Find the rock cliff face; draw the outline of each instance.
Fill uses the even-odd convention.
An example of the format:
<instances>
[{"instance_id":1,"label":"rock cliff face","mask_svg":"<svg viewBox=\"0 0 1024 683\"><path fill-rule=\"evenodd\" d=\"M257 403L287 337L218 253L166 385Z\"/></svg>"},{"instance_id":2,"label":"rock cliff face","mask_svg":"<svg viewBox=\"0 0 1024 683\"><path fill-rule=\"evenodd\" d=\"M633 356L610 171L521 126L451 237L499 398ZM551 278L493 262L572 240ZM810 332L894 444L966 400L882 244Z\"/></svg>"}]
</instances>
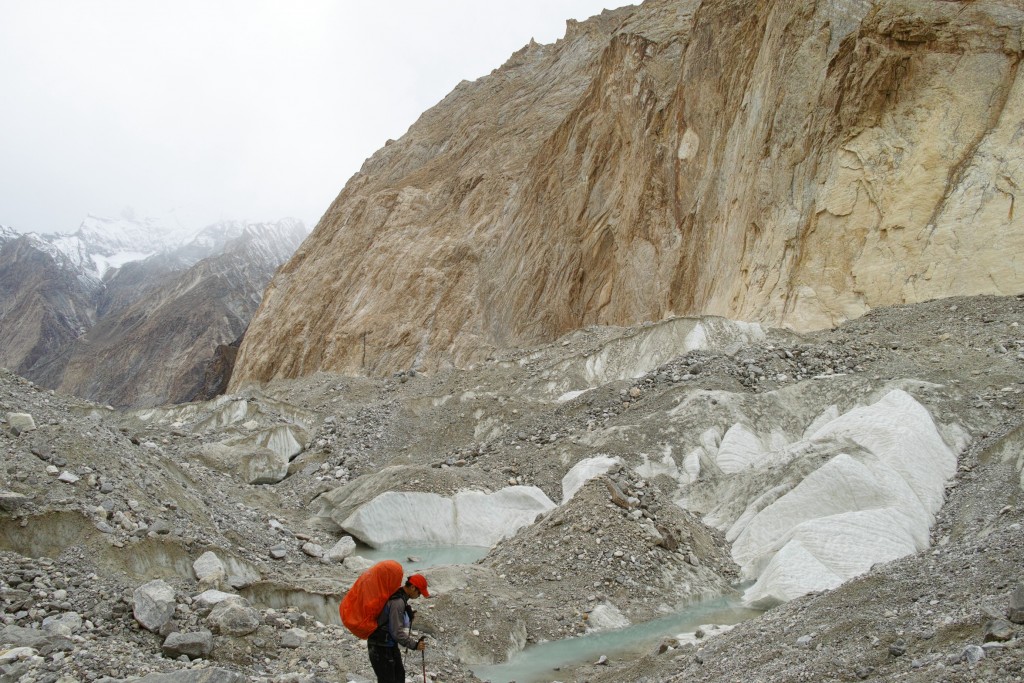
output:
<instances>
[{"instance_id":1,"label":"rock cliff face","mask_svg":"<svg viewBox=\"0 0 1024 683\"><path fill-rule=\"evenodd\" d=\"M879 306L956 295L1017 293L1024 289L1024 217L1015 204L1024 186L1024 82L1019 73L1024 5L1020 0L935 1L913 0L650 0L570 25L564 38L552 45L528 45L486 78L463 83L415 123L405 136L379 150L347 184L311 236L271 283L239 353L232 385L326 371L373 372L467 364L503 348L540 342L590 324L625 324L699 312L807 330L828 327Z\"/></svg>"}]
</instances>

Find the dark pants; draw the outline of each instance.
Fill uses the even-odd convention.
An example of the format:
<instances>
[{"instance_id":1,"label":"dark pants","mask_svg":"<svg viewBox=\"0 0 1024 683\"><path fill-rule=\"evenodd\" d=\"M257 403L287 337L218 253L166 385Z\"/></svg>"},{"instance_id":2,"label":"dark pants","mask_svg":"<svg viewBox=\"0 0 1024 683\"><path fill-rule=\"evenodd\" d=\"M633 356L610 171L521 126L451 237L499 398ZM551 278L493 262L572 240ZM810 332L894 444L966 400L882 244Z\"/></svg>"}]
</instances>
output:
<instances>
[{"instance_id":1,"label":"dark pants","mask_svg":"<svg viewBox=\"0 0 1024 683\"><path fill-rule=\"evenodd\" d=\"M405 683L405 672L399 646L387 647L368 643L368 652L371 665L379 683Z\"/></svg>"}]
</instances>

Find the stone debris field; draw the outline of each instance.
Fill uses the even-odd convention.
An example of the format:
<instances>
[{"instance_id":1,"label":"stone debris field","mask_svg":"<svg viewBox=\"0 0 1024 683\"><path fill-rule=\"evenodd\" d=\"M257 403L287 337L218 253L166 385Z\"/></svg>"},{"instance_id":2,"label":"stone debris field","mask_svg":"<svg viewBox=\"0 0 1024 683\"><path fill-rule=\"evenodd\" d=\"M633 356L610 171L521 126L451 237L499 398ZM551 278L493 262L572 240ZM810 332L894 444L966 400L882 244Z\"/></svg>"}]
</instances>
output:
<instances>
[{"instance_id":1,"label":"stone debris field","mask_svg":"<svg viewBox=\"0 0 1024 683\"><path fill-rule=\"evenodd\" d=\"M667 634L639 652L618 652L551 670L550 681L1022 681L1024 628L1024 426L1024 297L974 297L879 309L830 331L800 334L712 318L676 319L624 328L585 328L547 345L497 354L469 368L371 378L320 375L250 388L210 401L125 413L41 388L4 370L0 382L0 682L50 683L136 681L372 681L364 644L339 625L340 596L371 561L362 556L367 545L482 545L476 563L418 568L415 555L400 558L407 571L426 574L433 598L416 602L415 628L428 637L426 676L440 682L474 681L473 668L498 663L535 644L606 631L663 617L707 598L723 596L764 613L729 628L709 623L693 633ZM408 675L421 675L419 657L406 655Z\"/></svg>"}]
</instances>

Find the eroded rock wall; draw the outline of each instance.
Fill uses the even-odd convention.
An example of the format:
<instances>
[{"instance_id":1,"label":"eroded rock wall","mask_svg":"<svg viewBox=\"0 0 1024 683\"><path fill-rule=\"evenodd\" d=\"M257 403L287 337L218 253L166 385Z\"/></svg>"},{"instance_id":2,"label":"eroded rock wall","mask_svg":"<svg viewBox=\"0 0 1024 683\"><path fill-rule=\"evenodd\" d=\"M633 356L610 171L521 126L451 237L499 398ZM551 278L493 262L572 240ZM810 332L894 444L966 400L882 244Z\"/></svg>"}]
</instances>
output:
<instances>
[{"instance_id":1,"label":"eroded rock wall","mask_svg":"<svg viewBox=\"0 0 1024 683\"><path fill-rule=\"evenodd\" d=\"M711 314L806 330L830 326L879 306L953 295L1016 293L1024 289L1024 219L1014 205L1024 183L1024 83L1019 75L1024 2L1014 1L938 2L919 0L652 0L570 25L564 38L552 45L529 45L488 76L462 85L420 118L400 140L389 142L350 180L309 239L271 283L240 351L232 386L324 370L373 373L471 363L497 349L538 343L590 324L627 325L674 315Z\"/></svg>"}]
</instances>

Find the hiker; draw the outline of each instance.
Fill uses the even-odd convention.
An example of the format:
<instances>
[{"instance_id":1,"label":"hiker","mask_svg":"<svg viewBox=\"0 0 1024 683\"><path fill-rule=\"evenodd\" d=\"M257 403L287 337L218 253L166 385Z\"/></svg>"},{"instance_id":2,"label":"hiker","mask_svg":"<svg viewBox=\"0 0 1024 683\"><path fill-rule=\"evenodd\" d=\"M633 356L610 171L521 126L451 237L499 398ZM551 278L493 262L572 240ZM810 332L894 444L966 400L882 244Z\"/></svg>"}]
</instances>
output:
<instances>
[{"instance_id":1,"label":"hiker","mask_svg":"<svg viewBox=\"0 0 1024 683\"><path fill-rule=\"evenodd\" d=\"M408 604L408 600L421 597L430 598L425 577L419 574L409 576L404 586L394 592L377 618L378 629L367 639L368 655L378 683L405 683L405 671L399 646L414 650L424 651L427 647L424 639L414 640L409 631L415 613Z\"/></svg>"}]
</instances>

